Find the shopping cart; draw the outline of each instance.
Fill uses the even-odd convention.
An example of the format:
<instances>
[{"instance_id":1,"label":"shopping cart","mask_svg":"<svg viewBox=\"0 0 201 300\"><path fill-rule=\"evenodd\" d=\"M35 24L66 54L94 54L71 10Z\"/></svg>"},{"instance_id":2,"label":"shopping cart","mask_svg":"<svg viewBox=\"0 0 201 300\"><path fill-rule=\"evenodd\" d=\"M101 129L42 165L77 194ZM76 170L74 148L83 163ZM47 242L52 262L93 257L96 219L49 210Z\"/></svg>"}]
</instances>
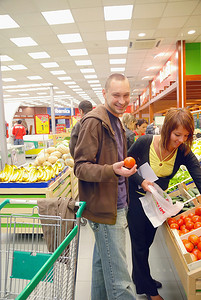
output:
<instances>
[{"instance_id":1,"label":"shopping cart","mask_svg":"<svg viewBox=\"0 0 201 300\"><path fill-rule=\"evenodd\" d=\"M21 300L28 299L41 300L52 299L59 300L74 299L79 238L80 220L83 211L86 204L85 202L79 202L75 204L79 206L75 219L62 219L58 216L40 215L38 210L37 201L16 200L7 199L0 204L0 211L8 204L25 203L34 204L31 214L0 214L0 299L14 299Z\"/></svg>"}]
</instances>

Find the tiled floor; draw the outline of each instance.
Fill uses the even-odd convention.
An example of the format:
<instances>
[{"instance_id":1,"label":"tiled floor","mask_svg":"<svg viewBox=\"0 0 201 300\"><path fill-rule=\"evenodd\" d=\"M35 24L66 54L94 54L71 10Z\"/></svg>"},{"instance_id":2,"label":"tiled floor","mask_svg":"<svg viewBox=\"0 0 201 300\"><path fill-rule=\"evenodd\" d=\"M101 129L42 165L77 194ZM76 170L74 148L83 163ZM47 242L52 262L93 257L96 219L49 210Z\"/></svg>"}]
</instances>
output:
<instances>
[{"instance_id":1,"label":"tiled floor","mask_svg":"<svg viewBox=\"0 0 201 300\"><path fill-rule=\"evenodd\" d=\"M150 255L150 263L153 277L158 280L162 281L163 287L159 291L164 300L187 300L184 290L176 271L170 255L164 241L162 233L159 227L156 235L154 243L151 248ZM93 233L87 224L86 226L81 226L80 237L79 249L78 268L77 274L76 295L75 300L90 300L91 267L92 265L92 256L94 241ZM131 262L130 243L128 229L127 230L127 241L126 245L127 249L127 259L128 263L129 271L131 271ZM145 300L147 296L141 295L136 295L136 300Z\"/></svg>"}]
</instances>

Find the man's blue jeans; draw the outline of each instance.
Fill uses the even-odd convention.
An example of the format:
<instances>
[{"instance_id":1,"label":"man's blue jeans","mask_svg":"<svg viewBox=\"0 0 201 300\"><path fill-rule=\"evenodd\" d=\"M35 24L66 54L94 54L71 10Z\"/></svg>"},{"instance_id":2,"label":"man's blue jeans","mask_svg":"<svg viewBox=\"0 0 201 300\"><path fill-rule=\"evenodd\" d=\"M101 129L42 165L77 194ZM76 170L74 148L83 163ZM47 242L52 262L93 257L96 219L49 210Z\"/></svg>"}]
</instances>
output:
<instances>
[{"instance_id":1,"label":"man's blue jeans","mask_svg":"<svg viewBox=\"0 0 201 300\"><path fill-rule=\"evenodd\" d=\"M15 139L14 141L14 145L24 145L24 140L22 139Z\"/></svg>"},{"instance_id":2,"label":"man's blue jeans","mask_svg":"<svg viewBox=\"0 0 201 300\"><path fill-rule=\"evenodd\" d=\"M93 256L92 277L91 300L135 300L134 293L134 285L128 271L127 267L125 247L126 247L126 240L125 229L127 225L126 213L126 209L118 209L117 212L117 219L115 225L108 225L104 224L96 223L89 221L89 223L95 235L95 243Z\"/></svg>"}]
</instances>

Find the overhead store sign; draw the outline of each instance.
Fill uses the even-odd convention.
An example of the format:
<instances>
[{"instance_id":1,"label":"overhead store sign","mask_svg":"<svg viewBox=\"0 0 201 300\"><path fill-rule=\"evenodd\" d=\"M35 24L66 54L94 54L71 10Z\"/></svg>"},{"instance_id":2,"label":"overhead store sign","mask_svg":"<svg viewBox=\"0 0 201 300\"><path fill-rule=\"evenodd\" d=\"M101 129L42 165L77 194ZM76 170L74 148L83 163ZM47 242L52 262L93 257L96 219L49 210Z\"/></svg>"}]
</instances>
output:
<instances>
[{"instance_id":1,"label":"overhead store sign","mask_svg":"<svg viewBox=\"0 0 201 300\"><path fill-rule=\"evenodd\" d=\"M55 113L55 116L71 116L71 108L56 108L54 109ZM51 109L49 106L47 109L47 112L50 116L51 114Z\"/></svg>"}]
</instances>

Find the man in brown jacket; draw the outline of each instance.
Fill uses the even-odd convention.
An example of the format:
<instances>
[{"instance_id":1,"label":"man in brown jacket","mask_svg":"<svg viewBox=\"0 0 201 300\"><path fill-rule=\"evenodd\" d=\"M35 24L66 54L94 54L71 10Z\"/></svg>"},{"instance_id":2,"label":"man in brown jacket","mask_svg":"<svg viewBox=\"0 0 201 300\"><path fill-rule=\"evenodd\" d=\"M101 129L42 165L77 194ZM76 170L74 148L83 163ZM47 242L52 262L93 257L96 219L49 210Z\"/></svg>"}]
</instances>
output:
<instances>
[{"instance_id":1,"label":"man in brown jacket","mask_svg":"<svg viewBox=\"0 0 201 300\"><path fill-rule=\"evenodd\" d=\"M93 258L91 295L91 300L126 300L134 300L134 286L127 268L125 249L125 229L127 225L126 215L127 207L127 178L136 172L136 166L130 169L125 169L123 160L126 156L126 140L125 133L119 118L126 109L130 101L130 87L128 79L123 74L113 74L107 79L103 94L105 101L105 105L100 105L81 119L82 124L75 150L74 158L75 160L75 174L79 179L79 198L87 203L83 216L89 220L89 223L95 235L95 244Z\"/></svg>"}]
</instances>

